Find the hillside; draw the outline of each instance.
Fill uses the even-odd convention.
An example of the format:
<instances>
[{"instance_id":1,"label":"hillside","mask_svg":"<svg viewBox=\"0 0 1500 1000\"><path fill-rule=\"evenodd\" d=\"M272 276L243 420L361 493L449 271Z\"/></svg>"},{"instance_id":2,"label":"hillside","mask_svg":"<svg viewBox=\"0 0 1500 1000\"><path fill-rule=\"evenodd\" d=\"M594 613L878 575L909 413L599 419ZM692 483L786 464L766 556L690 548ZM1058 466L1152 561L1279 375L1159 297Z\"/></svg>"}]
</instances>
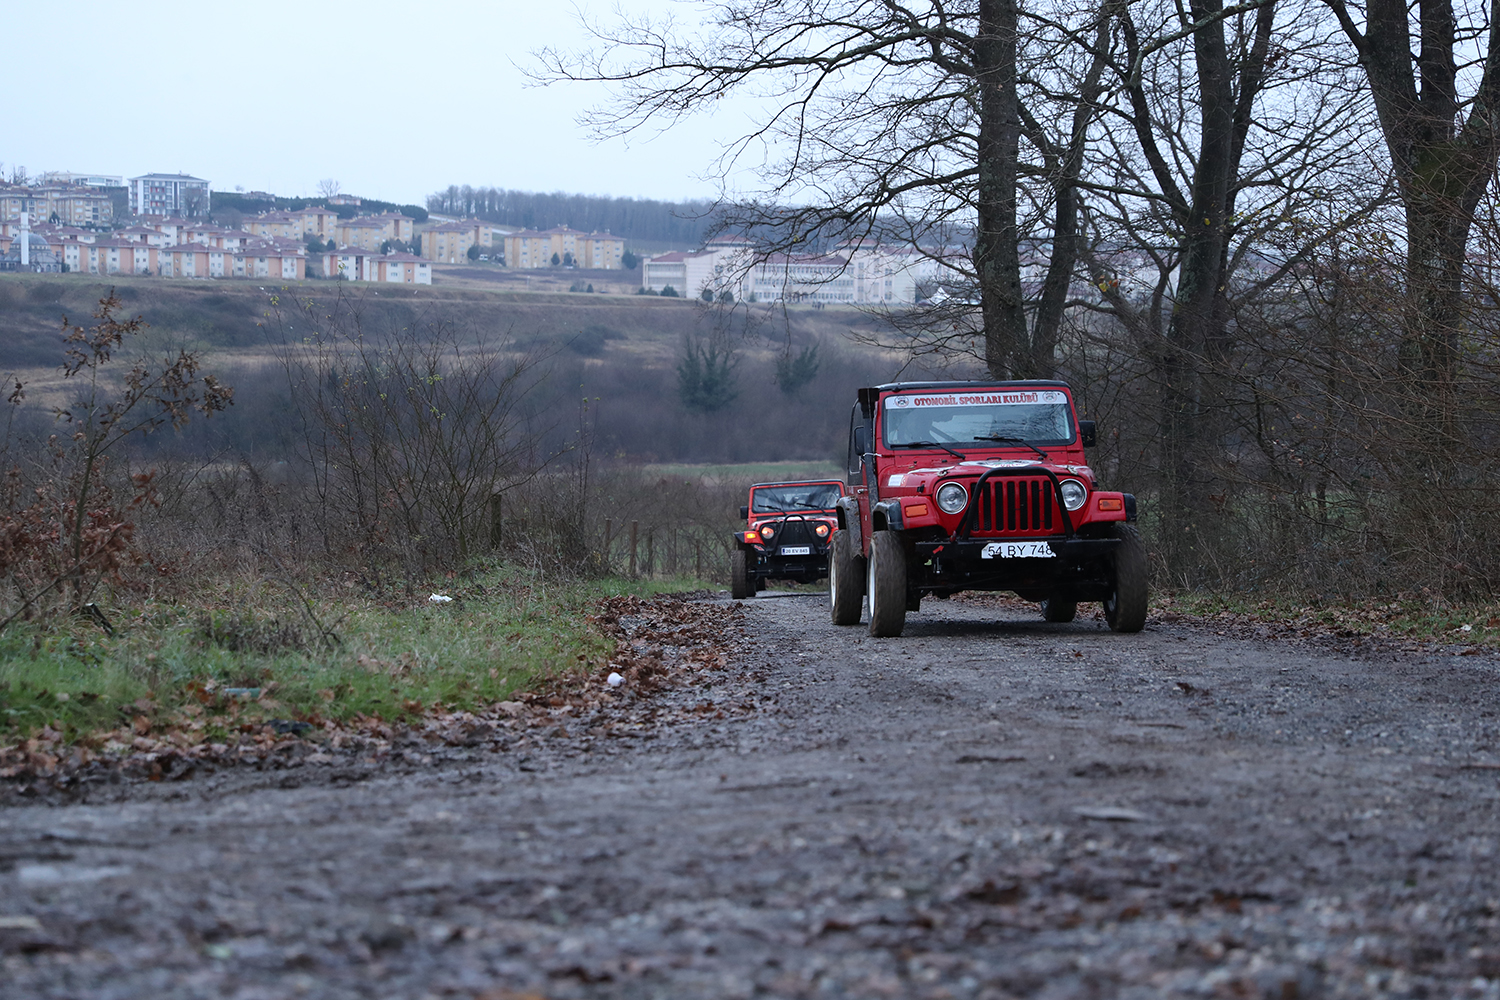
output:
<instances>
[{"instance_id":1,"label":"hillside","mask_svg":"<svg viewBox=\"0 0 1500 1000\"><path fill-rule=\"evenodd\" d=\"M249 282L186 282L120 277L111 284L80 276L0 275L0 373L13 372L28 385L28 418L41 428L51 407L67 401L58 373L61 318L82 323L113 286L131 315L142 315L152 327L147 339L155 350L198 349L209 357L209 368L237 387L236 405L227 415L178 439L182 446L213 453L231 450L273 459L293 431L283 425L288 387L278 359L286 344L299 342L309 332L295 305L310 305L310 315L329 315L337 305L367 339L389 335L452 338L462 342L524 353L536 359L539 377L524 406L548 448L558 448L578 434L581 400L590 400L586 418L597 455L652 462L730 462L825 459L841 452L854 388L889 378L900 368L898 358L850 342L849 330L874 329L878 321L855 310L742 306L726 314L692 301L647 296L511 290L515 275L496 283L480 269L459 269L443 284L415 287L307 282L291 288ZM729 344L735 356L734 399L715 413L690 412L679 399L677 366L688 342ZM794 354L816 343L821 361L816 377L791 397L775 385L775 361L790 347Z\"/></svg>"}]
</instances>

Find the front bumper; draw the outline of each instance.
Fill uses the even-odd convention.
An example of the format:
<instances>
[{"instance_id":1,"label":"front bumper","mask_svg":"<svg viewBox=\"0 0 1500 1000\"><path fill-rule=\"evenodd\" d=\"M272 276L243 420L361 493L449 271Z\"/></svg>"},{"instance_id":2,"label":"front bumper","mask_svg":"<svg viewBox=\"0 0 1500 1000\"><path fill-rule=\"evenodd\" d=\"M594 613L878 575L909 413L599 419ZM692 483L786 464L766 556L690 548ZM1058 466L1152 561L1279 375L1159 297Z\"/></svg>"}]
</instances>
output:
<instances>
[{"instance_id":1,"label":"front bumper","mask_svg":"<svg viewBox=\"0 0 1500 1000\"><path fill-rule=\"evenodd\" d=\"M1079 600L1105 599L1113 586L1113 554L1122 542L1118 538L1085 537L1079 533L1084 526L1057 501L1058 477L1047 469L993 469L978 478L971 489L971 502L953 536L916 541L912 552L919 570L912 575L922 593L942 593L968 589L1029 591L1070 595ZM1037 507L1034 499L1029 514L1023 505L1019 517L1021 530L993 530L1002 525L1017 528L1017 511L1002 512L998 504L982 513L979 499L989 481L1013 479L1035 480L1041 477L1051 481L1045 509ZM985 557L995 542L1044 543L1053 556Z\"/></svg>"},{"instance_id":2,"label":"front bumper","mask_svg":"<svg viewBox=\"0 0 1500 1000\"><path fill-rule=\"evenodd\" d=\"M1118 539L1074 538L1031 539L1046 543L1054 557L984 558L985 549L994 539L982 539L918 541L914 546L915 571L909 576L920 593L944 594L967 590L1009 590L1071 596L1075 600L1104 600L1113 588L1113 554L1122 542Z\"/></svg>"}]
</instances>

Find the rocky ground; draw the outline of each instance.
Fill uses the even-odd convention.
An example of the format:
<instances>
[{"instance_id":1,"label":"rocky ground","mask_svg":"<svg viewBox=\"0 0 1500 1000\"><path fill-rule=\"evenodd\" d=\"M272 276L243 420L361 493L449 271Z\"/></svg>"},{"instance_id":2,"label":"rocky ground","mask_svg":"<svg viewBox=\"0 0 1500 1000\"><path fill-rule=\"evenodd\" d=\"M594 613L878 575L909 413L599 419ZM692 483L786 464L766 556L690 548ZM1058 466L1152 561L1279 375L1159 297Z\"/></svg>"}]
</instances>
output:
<instances>
[{"instance_id":1,"label":"rocky ground","mask_svg":"<svg viewBox=\"0 0 1500 1000\"><path fill-rule=\"evenodd\" d=\"M84 769L63 783L14 779L0 814L0 997L696 998L767 997L1500 997L1500 665L1493 656L1158 618L1139 636L1112 635L1096 617L1051 626L1014 601L930 601L896 640L829 625L824 596L770 593L736 606L722 600L618 608L620 688L590 676L525 706L327 745L287 738L228 763L150 773Z\"/></svg>"}]
</instances>

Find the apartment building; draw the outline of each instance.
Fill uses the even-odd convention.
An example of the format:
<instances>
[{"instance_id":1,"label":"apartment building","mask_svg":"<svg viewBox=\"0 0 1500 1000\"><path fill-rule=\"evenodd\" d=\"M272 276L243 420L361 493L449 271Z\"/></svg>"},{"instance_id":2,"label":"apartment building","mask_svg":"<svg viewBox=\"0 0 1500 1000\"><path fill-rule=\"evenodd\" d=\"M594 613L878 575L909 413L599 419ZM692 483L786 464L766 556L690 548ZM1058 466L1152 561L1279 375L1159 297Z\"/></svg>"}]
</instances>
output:
<instances>
[{"instance_id":1,"label":"apartment building","mask_svg":"<svg viewBox=\"0 0 1500 1000\"><path fill-rule=\"evenodd\" d=\"M387 239L399 240L409 244L413 241L415 220L400 213L389 212L374 214L363 218L382 222L387 228Z\"/></svg>"},{"instance_id":2,"label":"apartment building","mask_svg":"<svg viewBox=\"0 0 1500 1000\"><path fill-rule=\"evenodd\" d=\"M323 240L335 239L339 220L336 210L319 206L309 206L301 210L290 214L302 217L302 236L316 236Z\"/></svg>"},{"instance_id":3,"label":"apartment building","mask_svg":"<svg viewBox=\"0 0 1500 1000\"><path fill-rule=\"evenodd\" d=\"M305 217L300 213L278 211L265 213L244 219L245 230L256 236L300 240L304 238L304 229Z\"/></svg>"},{"instance_id":4,"label":"apartment building","mask_svg":"<svg viewBox=\"0 0 1500 1000\"><path fill-rule=\"evenodd\" d=\"M0 222L17 221L22 212L28 213L30 218L39 223L53 221L63 225L98 227L110 225L114 220L114 203L110 196L92 186L60 184L18 185L0 184Z\"/></svg>"},{"instance_id":5,"label":"apartment building","mask_svg":"<svg viewBox=\"0 0 1500 1000\"><path fill-rule=\"evenodd\" d=\"M623 269L623 258L625 250L625 239L606 232L594 232L578 239L575 244L579 247L579 261L578 266L590 269Z\"/></svg>"},{"instance_id":6,"label":"apartment building","mask_svg":"<svg viewBox=\"0 0 1500 1000\"><path fill-rule=\"evenodd\" d=\"M390 228L387 223L372 217L360 217L352 219L339 221L336 228L336 242L342 245L357 247L364 249L377 249L386 240L395 238L390 233Z\"/></svg>"},{"instance_id":7,"label":"apartment building","mask_svg":"<svg viewBox=\"0 0 1500 1000\"><path fill-rule=\"evenodd\" d=\"M242 248L233 255L233 273L234 277L265 278L279 280L304 280L306 275L306 251L300 246L292 247L270 243L256 243Z\"/></svg>"},{"instance_id":8,"label":"apartment building","mask_svg":"<svg viewBox=\"0 0 1500 1000\"><path fill-rule=\"evenodd\" d=\"M197 218L207 214L210 204L210 181L183 174L148 174L129 179L130 208L133 215L157 214Z\"/></svg>"},{"instance_id":9,"label":"apartment building","mask_svg":"<svg viewBox=\"0 0 1500 1000\"><path fill-rule=\"evenodd\" d=\"M407 253L393 253L369 257L365 259L366 280L378 282L393 282L419 284L431 284L431 262L421 257Z\"/></svg>"},{"instance_id":10,"label":"apartment building","mask_svg":"<svg viewBox=\"0 0 1500 1000\"><path fill-rule=\"evenodd\" d=\"M204 278L222 278L234 274L234 252L220 247L194 243L183 243L166 249L158 254L161 275L165 277Z\"/></svg>"},{"instance_id":11,"label":"apartment building","mask_svg":"<svg viewBox=\"0 0 1500 1000\"><path fill-rule=\"evenodd\" d=\"M176 242L175 237L157 229L147 226L135 226L115 231L112 236L137 242L144 242L157 247L169 246Z\"/></svg>"},{"instance_id":12,"label":"apartment building","mask_svg":"<svg viewBox=\"0 0 1500 1000\"><path fill-rule=\"evenodd\" d=\"M383 254L355 247L344 247L322 253L322 270L325 277L347 280L360 280L380 282L394 282L430 285L432 281L431 262L421 257L406 253Z\"/></svg>"},{"instance_id":13,"label":"apartment building","mask_svg":"<svg viewBox=\"0 0 1500 1000\"><path fill-rule=\"evenodd\" d=\"M643 262L643 286L656 294L669 287L683 297L697 297L706 287L716 296L720 291L729 290L739 300L739 284L732 275L726 280L724 254L714 249L691 252L673 252L657 256Z\"/></svg>"},{"instance_id":14,"label":"apartment building","mask_svg":"<svg viewBox=\"0 0 1500 1000\"><path fill-rule=\"evenodd\" d=\"M321 266L323 277L340 280L365 280L366 267L365 260L378 254L378 250L369 250L358 247L345 246L334 250L324 252L321 256Z\"/></svg>"},{"instance_id":15,"label":"apartment building","mask_svg":"<svg viewBox=\"0 0 1500 1000\"><path fill-rule=\"evenodd\" d=\"M476 219L445 223L427 228L421 234L421 256L429 260L452 264L466 262L469 247L477 245L487 249L493 245L493 227Z\"/></svg>"},{"instance_id":16,"label":"apartment building","mask_svg":"<svg viewBox=\"0 0 1500 1000\"><path fill-rule=\"evenodd\" d=\"M712 242L701 251L668 253L647 259L642 266L642 287L657 293L668 286L686 297L698 297L706 290L716 297L727 291L739 300L802 302L860 305L914 304L921 286L935 282L940 268L932 253L916 248L883 245L870 241L852 241L838 246L832 254L782 254L756 255L746 239L726 238Z\"/></svg>"},{"instance_id":17,"label":"apartment building","mask_svg":"<svg viewBox=\"0 0 1500 1000\"><path fill-rule=\"evenodd\" d=\"M586 233L565 227L559 227L545 231L521 230L504 236L505 259L508 267L525 269L555 266L553 258L559 263L571 263L578 267L593 269L622 269L625 246L625 238L602 232Z\"/></svg>"},{"instance_id":18,"label":"apartment building","mask_svg":"<svg viewBox=\"0 0 1500 1000\"><path fill-rule=\"evenodd\" d=\"M111 187L118 188L126 186L125 177L118 175L110 175L79 173L63 171L50 171L42 174L40 179L42 183L103 188Z\"/></svg>"},{"instance_id":19,"label":"apartment building","mask_svg":"<svg viewBox=\"0 0 1500 1000\"><path fill-rule=\"evenodd\" d=\"M85 273L154 275L159 274L159 247L141 242L113 237L99 240L83 249L77 270Z\"/></svg>"},{"instance_id":20,"label":"apartment building","mask_svg":"<svg viewBox=\"0 0 1500 1000\"><path fill-rule=\"evenodd\" d=\"M157 215L145 215L137 218L137 225L153 229L166 235L167 241L166 245L174 245L188 241L185 237L185 231L196 224L181 217Z\"/></svg>"}]
</instances>

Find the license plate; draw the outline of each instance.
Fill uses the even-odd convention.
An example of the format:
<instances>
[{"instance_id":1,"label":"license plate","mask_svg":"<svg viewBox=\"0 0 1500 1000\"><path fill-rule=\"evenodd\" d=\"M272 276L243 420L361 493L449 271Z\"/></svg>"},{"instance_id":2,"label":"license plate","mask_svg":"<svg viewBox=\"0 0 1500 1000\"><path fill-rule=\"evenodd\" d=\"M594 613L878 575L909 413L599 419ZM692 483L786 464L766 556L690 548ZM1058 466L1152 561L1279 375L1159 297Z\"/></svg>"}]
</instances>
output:
<instances>
[{"instance_id":1,"label":"license plate","mask_svg":"<svg viewBox=\"0 0 1500 1000\"><path fill-rule=\"evenodd\" d=\"M1015 542L1004 541L985 544L980 556L985 559L1004 558L1054 558L1056 554L1047 542L1033 541L1021 541Z\"/></svg>"},{"instance_id":2,"label":"license plate","mask_svg":"<svg viewBox=\"0 0 1500 1000\"><path fill-rule=\"evenodd\" d=\"M790 556L811 555L811 546L782 546L778 553L783 556Z\"/></svg>"}]
</instances>

